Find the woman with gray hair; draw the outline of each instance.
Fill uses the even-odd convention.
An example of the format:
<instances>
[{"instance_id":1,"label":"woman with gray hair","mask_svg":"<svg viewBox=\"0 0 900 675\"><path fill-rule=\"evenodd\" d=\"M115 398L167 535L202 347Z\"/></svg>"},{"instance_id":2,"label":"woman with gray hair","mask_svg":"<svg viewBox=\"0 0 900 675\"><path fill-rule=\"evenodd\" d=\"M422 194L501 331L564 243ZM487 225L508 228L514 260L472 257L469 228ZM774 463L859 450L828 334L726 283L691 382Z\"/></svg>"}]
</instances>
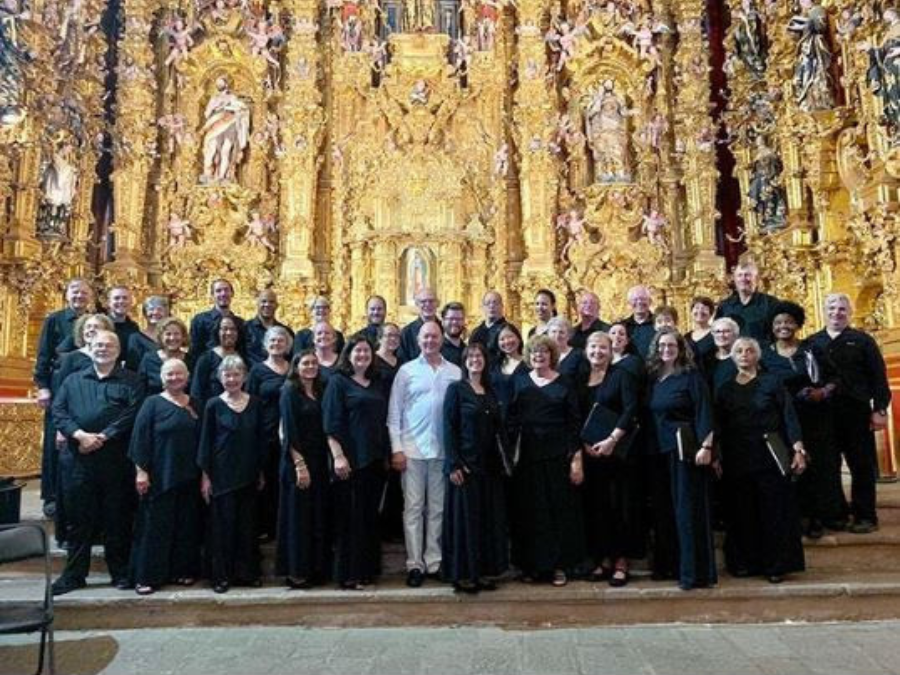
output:
<instances>
[{"instance_id":1,"label":"woman with gray hair","mask_svg":"<svg viewBox=\"0 0 900 675\"><path fill-rule=\"evenodd\" d=\"M717 390L726 382L732 379L737 371L731 356L732 346L740 335L740 328L736 321L728 317L717 319L712 323L711 330L715 348L707 353L701 366L711 393L714 397Z\"/></svg>"},{"instance_id":2,"label":"woman with gray hair","mask_svg":"<svg viewBox=\"0 0 900 675\"><path fill-rule=\"evenodd\" d=\"M140 331L133 333L129 336L127 345L123 345L126 355L125 362L128 369L137 371L143 356L148 352L153 353L158 347L157 336L158 332L157 326L160 321L168 317L170 312L168 299L164 296L154 295L147 298L142 304L142 312L146 322L145 327Z\"/></svg>"},{"instance_id":3,"label":"woman with gray hair","mask_svg":"<svg viewBox=\"0 0 900 675\"><path fill-rule=\"evenodd\" d=\"M579 386L585 381L590 370L590 365L584 355L583 350L569 346L569 342L573 332L570 322L563 317L555 316L546 323L546 335L555 341L558 351L557 372L567 377L573 386Z\"/></svg>"},{"instance_id":4,"label":"woman with gray hair","mask_svg":"<svg viewBox=\"0 0 900 675\"><path fill-rule=\"evenodd\" d=\"M210 528L209 552L211 580L215 593L227 592L231 584L261 586L255 519L257 493L264 485L264 444L259 441L265 437L263 407L260 400L242 390L247 372L243 359L234 353L223 357L217 371L224 392L206 402L200 439L197 463L202 471L201 494L209 506Z\"/></svg>"},{"instance_id":5,"label":"woman with gray hair","mask_svg":"<svg viewBox=\"0 0 900 675\"><path fill-rule=\"evenodd\" d=\"M732 348L732 357L737 369L736 375L720 387L715 399L725 495L729 502L725 551L726 566L731 574L738 577L763 575L772 583L780 583L787 574L805 569L798 510L795 501L792 477L803 472L806 466L806 457L799 423L791 400L778 377L759 371L761 348L754 338L738 338Z\"/></svg>"}]
</instances>

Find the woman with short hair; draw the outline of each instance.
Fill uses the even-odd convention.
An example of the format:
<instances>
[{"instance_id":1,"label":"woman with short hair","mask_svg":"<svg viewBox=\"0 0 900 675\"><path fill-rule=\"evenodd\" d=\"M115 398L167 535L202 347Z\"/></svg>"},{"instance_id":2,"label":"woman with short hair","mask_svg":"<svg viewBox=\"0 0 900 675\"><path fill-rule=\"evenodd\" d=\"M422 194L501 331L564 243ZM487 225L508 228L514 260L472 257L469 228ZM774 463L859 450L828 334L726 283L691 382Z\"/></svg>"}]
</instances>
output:
<instances>
[{"instance_id":1,"label":"woman with short hair","mask_svg":"<svg viewBox=\"0 0 900 675\"><path fill-rule=\"evenodd\" d=\"M163 388L161 377L161 367L166 360L176 358L184 361L188 365L189 333L187 327L182 321L174 317L169 317L157 322L157 349L145 352L136 370L144 383L146 394L151 395L160 393Z\"/></svg>"},{"instance_id":2,"label":"woman with short hair","mask_svg":"<svg viewBox=\"0 0 900 675\"><path fill-rule=\"evenodd\" d=\"M573 386L578 387L582 385L590 368L590 364L586 360L583 350L573 347L569 343L573 332L570 322L563 317L557 316L548 321L546 334L556 342L559 356L556 371L570 379Z\"/></svg>"},{"instance_id":3,"label":"woman with short hair","mask_svg":"<svg viewBox=\"0 0 900 675\"><path fill-rule=\"evenodd\" d=\"M127 345L122 345L126 355L126 367L136 372L145 353L155 352L159 348L158 333L159 322L168 317L170 311L168 298L157 295L148 297L142 304L142 311L146 324L142 330L132 333L129 337Z\"/></svg>"},{"instance_id":4,"label":"woman with short hair","mask_svg":"<svg viewBox=\"0 0 900 675\"><path fill-rule=\"evenodd\" d=\"M711 321L715 314L716 305L712 299L706 296L696 296L691 300L690 313L692 321L692 330L685 335L686 342L693 352L695 364L702 368L707 355L716 349L712 333Z\"/></svg>"},{"instance_id":5,"label":"woman with short hair","mask_svg":"<svg viewBox=\"0 0 900 675\"><path fill-rule=\"evenodd\" d=\"M724 317L715 320L710 327L715 349L708 352L702 365L702 371L705 375L710 392L713 396L724 383L729 381L736 375L736 368L731 357L731 350L735 341L740 335L740 329L736 321L730 318Z\"/></svg>"}]
</instances>

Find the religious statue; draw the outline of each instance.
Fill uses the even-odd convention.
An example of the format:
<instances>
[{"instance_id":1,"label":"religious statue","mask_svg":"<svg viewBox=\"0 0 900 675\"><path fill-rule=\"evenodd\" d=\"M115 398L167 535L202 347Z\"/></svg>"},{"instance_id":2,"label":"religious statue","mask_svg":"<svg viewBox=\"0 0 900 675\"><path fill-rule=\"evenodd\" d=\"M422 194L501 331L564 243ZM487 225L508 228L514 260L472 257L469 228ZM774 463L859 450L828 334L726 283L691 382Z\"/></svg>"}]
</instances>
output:
<instances>
[{"instance_id":1,"label":"religious statue","mask_svg":"<svg viewBox=\"0 0 900 675\"><path fill-rule=\"evenodd\" d=\"M402 269L404 270L401 298L401 305L411 306L415 304L415 299L419 292L432 287L431 270L430 262L423 251L417 248L409 248L404 252Z\"/></svg>"},{"instance_id":2,"label":"religious statue","mask_svg":"<svg viewBox=\"0 0 900 675\"><path fill-rule=\"evenodd\" d=\"M794 70L794 98L801 110L811 112L831 109L835 105L831 72L832 55L828 43L828 17L825 9L811 0L799 0L803 14L792 17L788 25L788 30L798 35L797 58Z\"/></svg>"},{"instance_id":3,"label":"religious statue","mask_svg":"<svg viewBox=\"0 0 900 675\"><path fill-rule=\"evenodd\" d=\"M509 170L509 146L505 141L494 154L493 163L493 174L498 177L506 177Z\"/></svg>"},{"instance_id":4,"label":"religious statue","mask_svg":"<svg viewBox=\"0 0 900 675\"><path fill-rule=\"evenodd\" d=\"M497 24L500 16L500 11L505 3L501 0L482 0L478 6L478 15L475 26L476 42L477 49L480 51L488 51L492 49L494 44Z\"/></svg>"},{"instance_id":5,"label":"religious statue","mask_svg":"<svg viewBox=\"0 0 900 675\"><path fill-rule=\"evenodd\" d=\"M167 132L167 141L166 146L169 153L174 153L178 145L182 144L187 139L185 116L179 113L175 113L162 116L157 121L157 125Z\"/></svg>"},{"instance_id":6,"label":"religious statue","mask_svg":"<svg viewBox=\"0 0 900 675\"><path fill-rule=\"evenodd\" d=\"M360 52L363 48L363 26L358 6L354 3L345 3L342 8L341 19L341 46L345 52Z\"/></svg>"},{"instance_id":7,"label":"religious statue","mask_svg":"<svg viewBox=\"0 0 900 675\"><path fill-rule=\"evenodd\" d=\"M471 38L467 36L453 40L451 58L454 71L454 75L464 76L467 75L471 58L471 54L473 50L472 45Z\"/></svg>"},{"instance_id":8,"label":"religious statue","mask_svg":"<svg viewBox=\"0 0 900 675\"><path fill-rule=\"evenodd\" d=\"M900 84L900 14L894 7L884 11L883 18L886 28L880 43L876 47L866 42L861 46L869 53L869 63L867 78L872 90L882 101L884 119L894 143L900 142Z\"/></svg>"},{"instance_id":9,"label":"religious statue","mask_svg":"<svg viewBox=\"0 0 900 675\"><path fill-rule=\"evenodd\" d=\"M180 217L177 214L171 213L166 228L168 232L169 242L165 252L184 248L193 237L190 221Z\"/></svg>"},{"instance_id":10,"label":"religious statue","mask_svg":"<svg viewBox=\"0 0 900 675\"><path fill-rule=\"evenodd\" d=\"M585 239L586 233L585 225L586 221L583 215L579 214L577 210L573 209L557 216L555 224L557 230L562 232L565 238L565 242L560 254L560 260L568 260L568 255L570 250L574 245L582 243Z\"/></svg>"},{"instance_id":11,"label":"religious statue","mask_svg":"<svg viewBox=\"0 0 900 675\"><path fill-rule=\"evenodd\" d=\"M269 240L269 235L275 233L277 229L274 215L268 215L263 218L258 210L251 211L251 219L248 224L244 240L252 246L261 247L272 253L276 252L275 245Z\"/></svg>"},{"instance_id":12,"label":"religious statue","mask_svg":"<svg viewBox=\"0 0 900 675\"><path fill-rule=\"evenodd\" d=\"M204 115L205 121L200 131L203 135L203 172L200 182L209 183L235 180L235 174L249 140L250 112L248 105L231 91L227 80L222 76L215 81L216 92L210 99L205 109Z\"/></svg>"},{"instance_id":13,"label":"religious statue","mask_svg":"<svg viewBox=\"0 0 900 675\"><path fill-rule=\"evenodd\" d=\"M50 161L44 171L41 181L41 197L36 228L36 236L43 241L68 239L68 227L71 216L72 205L75 198L78 180L78 170L74 163L74 149L69 143L63 143L55 148Z\"/></svg>"},{"instance_id":14,"label":"religious statue","mask_svg":"<svg viewBox=\"0 0 900 675\"><path fill-rule=\"evenodd\" d=\"M787 199L786 192L781 182L781 175L783 171L783 164L781 160L768 144L764 136L756 136L756 154L752 167L748 196L757 215L759 229L763 232L769 232L785 228L787 215Z\"/></svg>"},{"instance_id":15,"label":"religious statue","mask_svg":"<svg viewBox=\"0 0 900 675\"><path fill-rule=\"evenodd\" d=\"M587 32L584 26L573 27L564 19L555 19L551 24L550 28L545 35L545 40L551 52L555 58L555 72L561 72L567 62L574 57L578 38Z\"/></svg>"},{"instance_id":16,"label":"religious statue","mask_svg":"<svg viewBox=\"0 0 900 675\"><path fill-rule=\"evenodd\" d=\"M435 26L435 21L434 0L405 0L404 5L404 14L405 30L411 32L430 32L434 30Z\"/></svg>"},{"instance_id":17,"label":"religious statue","mask_svg":"<svg viewBox=\"0 0 900 675\"><path fill-rule=\"evenodd\" d=\"M167 66L176 66L188 57L190 49L193 47L195 42L192 36L194 29L191 27L187 27L182 19L179 17L170 20L162 31L167 37L169 41L169 52L164 63Z\"/></svg>"},{"instance_id":18,"label":"religious statue","mask_svg":"<svg viewBox=\"0 0 900 675\"><path fill-rule=\"evenodd\" d=\"M631 182L628 119L632 112L627 108L624 100L615 93L613 83L607 79L593 95L584 113L587 139L593 157L595 181L603 183L616 182Z\"/></svg>"},{"instance_id":19,"label":"religious statue","mask_svg":"<svg viewBox=\"0 0 900 675\"><path fill-rule=\"evenodd\" d=\"M1 0L0 5L0 126L11 126L21 121L26 114L20 103L25 90L24 71L23 66L33 60L32 54L25 46L19 32L19 21L30 19L30 13L19 5L19 0Z\"/></svg>"},{"instance_id":20,"label":"religious statue","mask_svg":"<svg viewBox=\"0 0 900 675\"><path fill-rule=\"evenodd\" d=\"M656 209L652 209L646 214L642 216L641 232L648 240L652 244L664 249L668 248L665 234L668 224L667 219Z\"/></svg>"},{"instance_id":21,"label":"religious statue","mask_svg":"<svg viewBox=\"0 0 900 675\"><path fill-rule=\"evenodd\" d=\"M758 79L764 77L766 68L767 48L765 39L763 19L756 7L754 0L741 0L741 7L735 14L736 23L734 31L735 53L751 75Z\"/></svg>"},{"instance_id":22,"label":"religious statue","mask_svg":"<svg viewBox=\"0 0 900 675\"><path fill-rule=\"evenodd\" d=\"M648 147L654 150L659 150L661 147L661 143L664 136L668 129L668 122L663 114L656 112L645 125L641 135L641 141Z\"/></svg>"},{"instance_id":23,"label":"religious statue","mask_svg":"<svg viewBox=\"0 0 900 675\"><path fill-rule=\"evenodd\" d=\"M655 43L656 36L665 33L671 33L669 26L660 21L653 22L652 18L644 17L636 24L628 22L622 27L620 32L631 36L640 59L650 62L654 69L661 64L661 54Z\"/></svg>"}]
</instances>

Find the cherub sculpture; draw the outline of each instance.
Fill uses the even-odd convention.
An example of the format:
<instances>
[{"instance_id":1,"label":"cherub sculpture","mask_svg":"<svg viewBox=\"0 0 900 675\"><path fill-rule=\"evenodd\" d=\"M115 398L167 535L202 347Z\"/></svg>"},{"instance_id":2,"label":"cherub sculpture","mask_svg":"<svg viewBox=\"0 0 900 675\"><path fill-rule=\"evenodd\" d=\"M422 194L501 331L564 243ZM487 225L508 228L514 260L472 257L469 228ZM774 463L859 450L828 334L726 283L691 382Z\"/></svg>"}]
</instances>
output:
<instances>
[{"instance_id":1,"label":"cherub sculpture","mask_svg":"<svg viewBox=\"0 0 900 675\"><path fill-rule=\"evenodd\" d=\"M259 211L255 210L251 212L251 220L247 225L247 229L244 240L252 246L260 247L264 248L270 252L274 253L276 249L273 243L269 240L269 235L275 233L277 229L274 215L261 216Z\"/></svg>"},{"instance_id":2,"label":"cherub sculpture","mask_svg":"<svg viewBox=\"0 0 900 675\"><path fill-rule=\"evenodd\" d=\"M665 233L668 226L668 221L657 209L652 209L642 217L641 230L642 235L646 236L649 242L654 245L663 248L667 248Z\"/></svg>"},{"instance_id":3,"label":"cherub sculpture","mask_svg":"<svg viewBox=\"0 0 900 675\"><path fill-rule=\"evenodd\" d=\"M572 209L565 213L558 215L556 219L556 229L562 231L566 241L560 253L560 258L564 260L568 258L569 251L575 244L580 244L585 240L586 232L585 225L586 221L583 215L579 214L577 210Z\"/></svg>"},{"instance_id":4,"label":"cherub sculpture","mask_svg":"<svg viewBox=\"0 0 900 675\"><path fill-rule=\"evenodd\" d=\"M174 213L171 213L166 227L168 232L169 242L165 252L184 248L193 236L190 222Z\"/></svg>"},{"instance_id":5,"label":"cherub sculpture","mask_svg":"<svg viewBox=\"0 0 900 675\"><path fill-rule=\"evenodd\" d=\"M176 66L189 56L190 49L194 46L195 42L192 35L196 27L186 25L183 19L179 17L174 18L170 18L162 32L167 38L169 42L169 52L164 63L166 67Z\"/></svg>"}]
</instances>

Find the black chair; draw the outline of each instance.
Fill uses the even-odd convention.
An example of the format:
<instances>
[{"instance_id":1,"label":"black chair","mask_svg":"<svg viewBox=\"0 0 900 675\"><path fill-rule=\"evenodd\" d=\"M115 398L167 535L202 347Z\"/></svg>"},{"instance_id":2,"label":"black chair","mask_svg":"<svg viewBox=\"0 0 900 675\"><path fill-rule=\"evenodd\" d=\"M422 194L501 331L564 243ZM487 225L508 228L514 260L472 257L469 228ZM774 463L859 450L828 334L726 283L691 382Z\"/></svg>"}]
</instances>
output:
<instances>
[{"instance_id":1,"label":"black chair","mask_svg":"<svg viewBox=\"0 0 900 675\"><path fill-rule=\"evenodd\" d=\"M0 526L0 564L38 558L44 558L44 591L42 600L14 602L0 605L0 634L30 633L41 630L40 650L36 674L43 673L45 650L48 656L49 673L53 675L55 668L53 632L54 611L51 584L51 563L47 534L41 526L33 524L21 524Z\"/></svg>"}]
</instances>

